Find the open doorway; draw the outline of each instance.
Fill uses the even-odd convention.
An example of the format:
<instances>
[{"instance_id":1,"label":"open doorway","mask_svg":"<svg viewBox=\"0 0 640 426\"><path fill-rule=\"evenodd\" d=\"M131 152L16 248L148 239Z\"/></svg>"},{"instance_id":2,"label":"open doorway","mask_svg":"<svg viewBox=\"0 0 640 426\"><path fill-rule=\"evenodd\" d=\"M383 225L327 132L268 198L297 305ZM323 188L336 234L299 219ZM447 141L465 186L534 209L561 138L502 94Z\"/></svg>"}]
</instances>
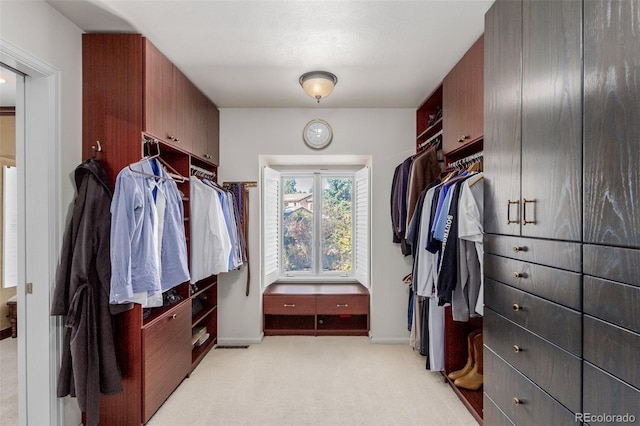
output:
<instances>
[{"instance_id":1,"label":"open doorway","mask_svg":"<svg viewBox=\"0 0 640 426\"><path fill-rule=\"evenodd\" d=\"M17 271L18 267L17 254L17 212L18 188L16 162L16 96L22 92L16 89L24 85L24 76L0 64L0 226L0 366L0 425L18 425L18 367L17 314L18 310L17 295Z\"/></svg>"}]
</instances>

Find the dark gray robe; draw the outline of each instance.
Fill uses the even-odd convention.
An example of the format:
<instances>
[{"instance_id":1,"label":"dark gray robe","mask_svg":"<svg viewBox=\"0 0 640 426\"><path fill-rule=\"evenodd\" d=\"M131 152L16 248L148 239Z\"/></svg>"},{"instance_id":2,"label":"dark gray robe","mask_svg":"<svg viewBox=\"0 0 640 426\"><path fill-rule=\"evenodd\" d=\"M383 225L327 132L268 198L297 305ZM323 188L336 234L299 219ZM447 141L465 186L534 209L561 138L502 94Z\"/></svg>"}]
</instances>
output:
<instances>
[{"instance_id":1,"label":"dark gray robe","mask_svg":"<svg viewBox=\"0 0 640 426\"><path fill-rule=\"evenodd\" d=\"M96 425L99 421L100 392L109 395L122 392L122 382L116 356L111 315L131 308L131 305L109 306L109 296L111 271L110 254L110 207L112 194L106 174L100 161L94 158L84 162L75 169L75 177L77 192L71 221L65 235L53 299L51 315L66 315L62 360L57 389L57 397L70 395L76 397L81 410L86 413L86 425Z\"/></svg>"}]
</instances>

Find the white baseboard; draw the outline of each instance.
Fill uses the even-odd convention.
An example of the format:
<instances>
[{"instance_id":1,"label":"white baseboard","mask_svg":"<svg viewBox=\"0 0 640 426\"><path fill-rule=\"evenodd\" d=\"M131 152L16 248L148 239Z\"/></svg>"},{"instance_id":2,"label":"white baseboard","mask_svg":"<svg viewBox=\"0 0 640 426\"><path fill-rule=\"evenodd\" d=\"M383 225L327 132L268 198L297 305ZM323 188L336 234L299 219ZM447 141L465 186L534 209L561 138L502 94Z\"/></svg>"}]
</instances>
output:
<instances>
[{"instance_id":1,"label":"white baseboard","mask_svg":"<svg viewBox=\"0 0 640 426\"><path fill-rule=\"evenodd\" d=\"M410 340L407 336L407 338L383 337L371 337L371 343L378 344L403 344L408 345Z\"/></svg>"},{"instance_id":2,"label":"white baseboard","mask_svg":"<svg viewBox=\"0 0 640 426\"><path fill-rule=\"evenodd\" d=\"M218 338L217 344L220 346L238 346L243 345L258 344L262 343L263 338L265 334L260 334L262 335L256 337L250 338Z\"/></svg>"}]
</instances>

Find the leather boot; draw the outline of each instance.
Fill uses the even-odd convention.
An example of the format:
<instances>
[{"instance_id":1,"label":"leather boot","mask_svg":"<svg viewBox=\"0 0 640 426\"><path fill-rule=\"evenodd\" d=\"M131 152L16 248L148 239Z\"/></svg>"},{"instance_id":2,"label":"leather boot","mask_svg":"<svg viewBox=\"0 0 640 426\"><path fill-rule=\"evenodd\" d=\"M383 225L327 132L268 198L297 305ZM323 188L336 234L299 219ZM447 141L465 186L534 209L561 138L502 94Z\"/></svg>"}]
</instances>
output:
<instances>
[{"instance_id":1,"label":"leather boot","mask_svg":"<svg viewBox=\"0 0 640 426\"><path fill-rule=\"evenodd\" d=\"M466 375L455 380L454 383L458 387L470 390L477 390L481 388L483 384L483 344L482 333L480 333L473 338L473 345L475 362L470 372Z\"/></svg>"},{"instance_id":2,"label":"leather boot","mask_svg":"<svg viewBox=\"0 0 640 426\"><path fill-rule=\"evenodd\" d=\"M468 357L467 361L465 365L462 369L452 372L448 374L449 379L455 380L467 374L472 370L474 363L474 359L473 340L475 336L482 332L479 328L470 333L467 337L468 345Z\"/></svg>"}]
</instances>

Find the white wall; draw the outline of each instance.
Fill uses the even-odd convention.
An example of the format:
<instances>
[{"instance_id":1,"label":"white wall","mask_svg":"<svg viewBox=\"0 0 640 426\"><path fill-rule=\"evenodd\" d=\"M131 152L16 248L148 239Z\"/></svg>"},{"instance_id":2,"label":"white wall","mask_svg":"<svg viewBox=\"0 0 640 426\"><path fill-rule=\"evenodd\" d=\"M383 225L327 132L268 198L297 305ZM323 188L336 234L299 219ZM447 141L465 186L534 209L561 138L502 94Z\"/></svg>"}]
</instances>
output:
<instances>
[{"instance_id":1,"label":"white wall","mask_svg":"<svg viewBox=\"0 0 640 426\"><path fill-rule=\"evenodd\" d=\"M411 260L402 255L398 245L392 243L390 200L391 183L395 167L415 151L415 109L332 109L310 108L306 109L220 109L220 156L219 181L259 181L258 155L372 155L372 228L371 329L373 342L408 342L407 313L408 288L401 280L411 269ZM218 331L220 344L259 343L262 333L259 236L260 232L259 187L250 190L249 247L251 270L251 289L249 297L245 297L246 269L219 275ZM313 151L302 142L302 128L312 118L322 118L330 123L334 132L333 142L323 151Z\"/></svg>"},{"instance_id":2,"label":"white wall","mask_svg":"<svg viewBox=\"0 0 640 426\"><path fill-rule=\"evenodd\" d=\"M59 237L64 229L69 208L75 194L71 176L81 159L81 103L82 99L81 30L43 1L0 1L0 40L7 45L11 45L53 70L47 78L26 77L26 87L29 94L44 89L50 93L37 97L54 100L49 110L49 104L26 106L29 111L40 110L38 118L45 118L48 125L30 127L30 112L26 117L27 146L24 151L27 166L42 163L52 165L32 170L33 178L26 181L26 194L38 194L43 191L29 186L38 180L40 186L55 187L54 202L43 199L28 211L43 210L45 220L28 230L33 234L43 231L37 250L28 249L27 275L33 282L34 292L25 299L22 293L18 299L29 302L22 309L28 334L25 344L24 327L19 335L19 346L25 348L26 363L19 363L19 374L28 375L26 393L20 393L20 422L31 424L56 424L62 420L66 424L78 424L80 416L75 400L65 399L65 419L58 418L57 403L54 392L59 354L50 345L56 339L48 336L51 322L49 314L51 289L53 285L53 277L47 265L59 255ZM47 174L48 169L58 171L52 176ZM27 206L32 204L31 196L27 196ZM46 216L54 219L52 223L47 223ZM60 333L61 325L52 334ZM41 271L30 271L30 267ZM24 383L20 381L21 390Z\"/></svg>"}]
</instances>

